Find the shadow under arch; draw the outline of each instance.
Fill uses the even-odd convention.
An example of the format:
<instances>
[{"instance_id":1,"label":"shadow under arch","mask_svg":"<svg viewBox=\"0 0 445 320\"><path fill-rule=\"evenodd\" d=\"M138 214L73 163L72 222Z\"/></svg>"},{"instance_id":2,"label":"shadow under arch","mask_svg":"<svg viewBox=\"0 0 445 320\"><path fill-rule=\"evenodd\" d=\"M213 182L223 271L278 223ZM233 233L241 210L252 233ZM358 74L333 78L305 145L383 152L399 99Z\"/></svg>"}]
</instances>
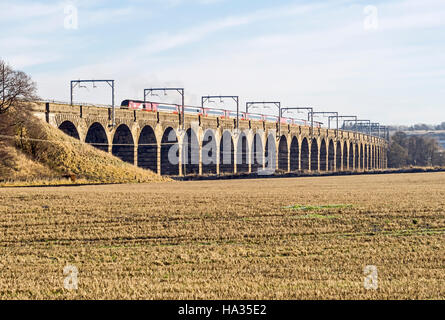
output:
<instances>
[{"instance_id":1,"label":"shadow under arch","mask_svg":"<svg viewBox=\"0 0 445 320\"><path fill-rule=\"evenodd\" d=\"M202 162L202 174L217 174L217 158L218 154L217 149L216 138L213 130L209 129L205 132L202 143L202 156L201 154Z\"/></svg>"},{"instance_id":2,"label":"shadow under arch","mask_svg":"<svg viewBox=\"0 0 445 320\"><path fill-rule=\"evenodd\" d=\"M128 163L134 164L134 141L130 130L127 125L121 124L117 128L113 138L112 149L112 154L115 156Z\"/></svg>"},{"instance_id":3,"label":"shadow under arch","mask_svg":"<svg viewBox=\"0 0 445 320\"><path fill-rule=\"evenodd\" d=\"M265 170L269 173L274 173L276 170L277 156L276 152L276 148L275 135L273 134L269 134L266 140L265 159Z\"/></svg>"},{"instance_id":4,"label":"shadow under arch","mask_svg":"<svg viewBox=\"0 0 445 320\"><path fill-rule=\"evenodd\" d=\"M294 136L292 139L290 149L290 171L298 171L299 169L299 151L300 153L299 147L299 143L297 137Z\"/></svg>"},{"instance_id":5,"label":"shadow under arch","mask_svg":"<svg viewBox=\"0 0 445 320\"><path fill-rule=\"evenodd\" d=\"M352 171L354 170L354 152L353 150L354 146L352 142L350 142L349 147L349 155L348 159L349 165L349 170Z\"/></svg>"},{"instance_id":6,"label":"shadow under arch","mask_svg":"<svg viewBox=\"0 0 445 320\"><path fill-rule=\"evenodd\" d=\"M252 142L251 161L251 172L254 173L258 173L258 171L263 169L263 159L264 155L263 144L262 139L260 134L256 133Z\"/></svg>"},{"instance_id":7,"label":"shadow under arch","mask_svg":"<svg viewBox=\"0 0 445 320\"><path fill-rule=\"evenodd\" d=\"M327 167L327 156L326 141L324 138L321 140L320 151L320 171L326 171Z\"/></svg>"},{"instance_id":8,"label":"shadow under arch","mask_svg":"<svg viewBox=\"0 0 445 320\"><path fill-rule=\"evenodd\" d=\"M161 175L179 175L179 150L178 141L177 137L176 132L172 127L168 127L164 131L161 142Z\"/></svg>"},{"instance_id":9,"label":"shadow under arch","mask_svg":"<svg viewBox=\"0 0 445 320\"><path fill-rule=\"evenodd\" d=\"M355 157L354 161L355 165L355 170L359 170L360 169L359 156L359 146L360 145L356 144L354 146L355 153Z\"/></svg>"},{"instance_id":10,"label":"shadow under arch","mask_svg":"<svg viewBox=\"0 0 445 320\"><path fill-rule=\"evenodd\" d=\"M77 129L74 124L70 121L64 121L58 128L66 134L76 139L80 140L80 137Z\"/></svg>"},{"instance_id":11,"label":"shadow under arch","mask_svg":"<svg viewBox=\"0 0 445 320\"><path fill-rule=\"evenodd\" d=\"M312 139L311 148L311 166L310 170L313 171L318 171L318 161L319 161L318 157L319 153L318 144L317 140L314 138Z\"/></svg>"},{"instance_id":12,"label":"shadow under arch","mask_svg":"<svg viewBox=\"0 0 445 320\"><path fill-rule=\"evenodd\" d=\"M303 138L301 146L301 170L310 170L310 166L309 155L310 155L309 150L309 145L307 137Z\"/></svg>"},{"instance_id":13,"label":"shadow under arch","mask_svg":"<svg viewBox=\"0 0 445 320\"><path fill-rule=\"evenodd\" d=\"M245 133L241 132L238 140L237 147L237 162L236 164L237 168L237 172L244 173L248 173L249 171L249 149L247 137Z\"/></svg>"},{"instance_id":14,"label":"shadow under arch","mask_svg":"<svg viewBox=\"0 0 445 320\"><path fill-rule=\"evenodd\" d=\"M336 159L335 156L334 143L332 139L329 140L328 151L328 157L327 170L330 171L334 171L335 169L335 163Z\"/></svg>"},{"instance_id":15,"label":"shadow under arch","mask_svg":"<svg viewBox=\"0 0 445 320\"><path fill-rule=\"evenodd\" d=\"M287 172L288 170L288 161L289 155L287 139L283 134L280 138L279 142L278 153L278 169L283 170Z\"/></svg>"},{"instance_id":16,"label":"shadow under arch","mask_svg":"<svg viewBox=\"0 0 445 320\"><path fill-rule=\"evenodd\" d=\"M380 149L381 148L377 147L374 149L376 150L375 153L375 167L376 169L380 169Z\"/></svg>"},{"instance_id":17,"label":"shadow under arch","mask_svg":"<svg viewBox=\"0 0 445 320\"><path fill-rule=\"evenodd\" d=\"M342 167L342 155L341 142L339 141L337 141L336 146L336 171L341 171Z\"/></svg>"},{"instance_id":18,"label":"shadow under arch","mask_svg":"<svg viewBox=\"0 0 445 320\"><path fill-rule=\"evenodd\" d=\"M199 175L199 161L200 151L199 142L197 136L193 130L190 127L186 132L182 146L182 158L183 166L184 170L183 175Z\"/></svg>"},{"instance_id":19,"label":"shadow under arch","mask_svg":"<svg viewBox=\"0 0 445 320\"><path fill-rule=\"evenodd\" d=\"M364 165L363 169L366 170L368 170L368 166L369 152L368 145L365 144L364 147Z\"/></svg>"},{"instance_id":20,"label":"shadow under arch","mask_svg":"<svg viewBox=\"0 0 445 320\"><path fill-rule=\"evenodd\" d=\"M140 134L138 142L138 150L137 154L138 160L138 166L142 168L151 170L157 174L157 167L158 149L156 137L154 130L151 126L147 125L143 129Z\"/></svg>"},{"instance_id":21,"label":"shadow under arch","mask_svg":"<svg viewBox=\"0 0 445 320\"><path fill-rule=\"evenodd\" d=\"M104 128L100 123L96 122L95 122L88 129L86 137L85 142L95 147L96 148L105 152L108 152L109 146L109 144L105 129Z\"/></svg>"},{"instance_id":22,"label":"shadow under arch","mask_svg":"<svg viewBox=\"0 0 445 320\"><path fill-rule=\"evenodd\" d=\"M220 173L233 173L234 171L234 145L233 141L232 136L229 131L225 131L222 136L220 142Z\"/></svg>"}]
</instances>

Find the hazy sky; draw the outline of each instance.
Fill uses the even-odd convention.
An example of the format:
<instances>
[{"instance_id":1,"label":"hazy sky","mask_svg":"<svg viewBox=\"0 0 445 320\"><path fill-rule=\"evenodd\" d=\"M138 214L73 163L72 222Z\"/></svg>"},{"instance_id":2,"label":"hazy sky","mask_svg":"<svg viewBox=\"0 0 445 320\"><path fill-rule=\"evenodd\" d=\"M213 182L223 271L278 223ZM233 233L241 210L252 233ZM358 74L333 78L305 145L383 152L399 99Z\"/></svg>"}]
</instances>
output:
<instances>
[{"instance_id":1,"label":"hazy sky","mask_svg":"<svg viewBox=\"0 0 445 320\"><path fill-rule=\"evenodd\" d=\"M215 0L133 0L127 1L83 0L67 2L43 1L1 0L0 5L0 56L14 67L29 73L38 84L41 98L69 101L69 79L110 78L116 80L116 102L129 98L142 99L144 88L159 86L182 86L186 88L186 103L200 105L200 96L210 94L239 95L243 102L254 100L276 100L287 106L313 106L320 111L335 111L386 124L439 123L445 120L445 0L348 1L344 0L315 1ZM75 90L75 100L84 102L111 103L106 86L98 86ZM173 94L164 98L175 103L180 101Z\"/></svg>"}]
</instances>

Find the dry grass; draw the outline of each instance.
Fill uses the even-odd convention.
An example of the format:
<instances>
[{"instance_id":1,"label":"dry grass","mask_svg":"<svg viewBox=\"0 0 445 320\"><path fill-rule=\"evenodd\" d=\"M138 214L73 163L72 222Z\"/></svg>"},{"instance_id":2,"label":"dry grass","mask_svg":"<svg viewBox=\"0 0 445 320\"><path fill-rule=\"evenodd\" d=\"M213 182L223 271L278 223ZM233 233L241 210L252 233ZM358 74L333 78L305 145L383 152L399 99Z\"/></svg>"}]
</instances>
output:
<instances>
[{"instance_id":1,"label":"dry grass","mask_svg":"<svg viewBox=\"0 0 445 320\"><path fill-rule=\"evenodd\" d=\"M31 188L0 189L0 298L63 299L67 298L220 299L390 299L443 299L445 295L445 214L445 173L421 173L415 174L247 180L180 182L134 185ZM63 288L63 267L73 263L79 270L79 290L69 292ZM379 290L365 290L363 286L363 268L367 265L378 266ZM297 205L317 206L340 205L336 207L313 207L309 210L297 210L285 207Z\"/></svg>"}]
</instances>

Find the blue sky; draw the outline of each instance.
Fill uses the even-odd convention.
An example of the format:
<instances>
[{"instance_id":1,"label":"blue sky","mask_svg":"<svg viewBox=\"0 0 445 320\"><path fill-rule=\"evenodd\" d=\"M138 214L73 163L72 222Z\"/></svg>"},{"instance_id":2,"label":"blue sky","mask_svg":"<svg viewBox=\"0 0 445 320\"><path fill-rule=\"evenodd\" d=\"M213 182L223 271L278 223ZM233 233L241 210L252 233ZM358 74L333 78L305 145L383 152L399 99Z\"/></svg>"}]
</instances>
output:
<instances>
[{"instance_id":1,"label":"blue sky","mask_svg":"<svg viewBox=\"0 0 445 320\"><path fill-rule=\"evenodd\" d=\"M144 88L158 86L180 86L186 88L186 103L199 105L201 96L210 94L239 95L243 101L262 100L281 101L284 106L313 106L320 111L337 111L342 114L351 114L385 124L439 123L445 120L445 0L350 1L346 0L313 1L217 0L153 0L107 1L103 0L53 1L2 0L0 6L0 57L15 67L29 73L37 83L41 98L69 101L69 80L83 78L110 78L116 80L116 102L130 97L141 99ZM109 103L108 88L99 86L75 91L75 101ZM70 13L64 10L70 5L77 9L77 29L65 28ZM177 104L178 99L172 94L164 98Z\"/></svg>"}]
</instances>

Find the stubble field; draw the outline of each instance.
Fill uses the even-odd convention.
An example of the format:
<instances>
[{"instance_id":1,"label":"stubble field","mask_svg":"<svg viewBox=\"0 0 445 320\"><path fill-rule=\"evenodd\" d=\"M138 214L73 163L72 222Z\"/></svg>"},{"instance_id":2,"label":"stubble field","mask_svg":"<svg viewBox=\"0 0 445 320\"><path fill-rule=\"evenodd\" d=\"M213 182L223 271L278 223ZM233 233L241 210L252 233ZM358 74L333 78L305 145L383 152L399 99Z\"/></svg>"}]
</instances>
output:
<instances>
[{"instance_id":1,"label":"stubble field","mask_svg":"<svg viewBox=\"0 0 445 320\"><path fill-rule=\"evenodd\" d=\"M445 172L412 174L212 181L178 182L123 185L0 189L0 299L6 299L128 299L433 299L444 299L445 292ZM78 290L65 290L63 268L69 264L78 268ZM377 267L378 290L364 288L364 269L369 264Z\"/></svg>"}]
</instances>

